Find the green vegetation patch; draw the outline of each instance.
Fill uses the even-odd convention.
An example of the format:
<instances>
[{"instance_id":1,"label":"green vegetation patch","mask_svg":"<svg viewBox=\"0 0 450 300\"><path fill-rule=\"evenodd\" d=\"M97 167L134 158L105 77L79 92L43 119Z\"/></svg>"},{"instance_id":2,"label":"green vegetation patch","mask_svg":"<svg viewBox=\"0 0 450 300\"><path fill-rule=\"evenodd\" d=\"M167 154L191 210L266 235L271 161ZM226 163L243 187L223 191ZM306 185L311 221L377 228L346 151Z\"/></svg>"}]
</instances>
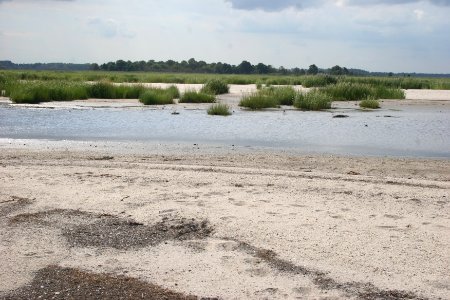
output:
<instances>
[{"instance_id":1,"label":"green vegetation patch","mask_svg":"<svg viewBox=\"0 0 450 300\"><path fill-rule=\"evenodd\" d=\"M142 93L148 90L142 85L129 85L125 84L121 85L114 84L107 82L99 82L93 84L89 86L88 90L89 98L110 99L138 99Z\"/></svg>"},{"instance_id":2,"label":"green vegetation patch","mask_svg":"<svg viewBox=\"0 0 450 300\"><path fill-rule=\"evenodd\" d=\"M198 92L194 90L189 90L185 92L184 92L180 99L180 103L214 103L215 101L215 96L213 95L202 92Z\"/></svg>"},{"instance_id":3,"label":"green vegetation patch","mask_svg":"<svg viewBox=\"0 0 450 300\"><path fill-rule=\"evenodd\" d=\"M254 110L258 110L266 108L275 108L279 106L278 101L271 95L259 92L255 92L245 96L240 100L239 106L245 107Z\"/></svg>"},{"instance_id":4,"label":"green vegetation patch","mask_svg":"<svg viewBox=\"0 0 450 300\"><path fill-rule=\"evenodd\" d=\"M302 86L307 87L323 87L329 85L338 83L338 79L334 76L326 75L319 75L315 76L306 76L302 78L301 82Z\"/></svg>"},{"instance_id":5,"label":"green vegetation patch","mask_svg":"<svg viewBox=\"0 0 450 300\"><path fill-rule=\"evenodd\" d=\"M305 93L301 92L297 94L294 102L294 106L299 109L306 110L312 110L316 111L324 109L328 109L331 108L332 99L330 97L327 93L325 93L319 89L313 89Z\"/></svg>"},{"instance_id":6,"label":"green vegetation patch","mask_svg":"<svg viewBox=\"0 0 450 300\"><path fill-rule=\"evenodd\" d=\"M205 85L202 87L201 92L214 95L225 94L229 92L229 88L227 83L225 81L218 79L214 79L207 81Z\"/></svg>"},{"instance_id":7,"label":"green vegetation patch","mask_svg":"<svg viewBox=\"0 0 450 300\"><path fill-rule=\"evenodd\" d=\"M377 99L405 99L405 94L403 90L396 88L388 88L384 86L380 85L373 86L373 85L362 83L342 82L337 84L328 86L321 89L328 94L332 99L337 101L342 100L357 100L366 99L369 97Z\"/></svg>"},{"instance_id":8,"label":"green vegetation patch","mask_svg":"<svg viewBox=\"0 0 450 300\"><path fill-rule=\"evenodd\" d=\"M228 105L220 103L216 103L218 104L214 104L210 107L209 107L207 111L208 115L212 115L227 116L231 115L230 107Z\"/></svg>"},{"instance_id":9,"label":"green vegetation patch","mask_svg":"<svg viewBox=\"0 0 450 300\"><path fill-rule=\"evenodd\" d=\"M173 104L175 99L174 94L170 89L166 89L152 88L153 89L148 89L140 95L139 100L142 103L146 105L164 105Z\"/></svg>"},{"instance_id":10,"label":"green vegetation patch","mask_svg":"<svg viewBox=\"0 0 450 300\"><path fill-rule=\"evenodd\" d=\"M283 87L270 87L260 88L257 92L244 96L238 105L245 107L256 110L259 109L279 107L281 105L293 105L294 100L296 96L296 92L293 87L289 86Z\"/></svg>"},{"instance_id":11,"label":"green vegetation patch","mask_svg":"<svg viewBox=\"0 0 450 300\"><path fill-rule=\"evenodd\" d=\"M366 100L362 100L359 104L360 107L363 108L377 109L380 108L380 104L378 100L372 99L364 99Z\"/></svg>"},{"instance_id":12,"label":"green vegetation patch","mask_svg":"<svg viewBox=\"0 0 450 300\"><path fill-rule=\"evenodd\" d=\"M89 96L87 89L87 85L79 82L57 81L49 81L45 82L15 82L12 86L9 95L12 101L16 103L36 103L52 101L64 101L80 99L87 99Z\"/></svg>"}]
</instances>

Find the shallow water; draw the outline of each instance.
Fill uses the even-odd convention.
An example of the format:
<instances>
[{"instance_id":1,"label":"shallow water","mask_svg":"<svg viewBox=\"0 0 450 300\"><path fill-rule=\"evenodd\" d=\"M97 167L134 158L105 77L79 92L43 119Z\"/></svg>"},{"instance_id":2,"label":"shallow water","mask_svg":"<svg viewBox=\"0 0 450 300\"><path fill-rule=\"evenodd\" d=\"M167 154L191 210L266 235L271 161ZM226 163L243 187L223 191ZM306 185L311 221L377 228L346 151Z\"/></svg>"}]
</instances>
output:
<instances>
[{"instance_id":1,"label":"shallow water","mask_svg":"<svg viewBox=\"0 0 450 300\"><path fill-rule=\"evenodd\" d=\"M244 146L291 150L304 152L358 155L431 157L450 157L450 109L440 107L423 109L405 108L400 111L388 110L381 110L366 112L351 109L338 111L349 116L348 118L331 118L336 112L267 111L263 112L237 111L230 117L220 117L208 116L204 110L181 110L179 115L172 115L170 110L101 108L97 109L44 109L16 107L4 104L0 109L0 138L28 139L75 140L91 140L171 142L184 142L200 144L211 144Z\"/></svg>"}]
</instances>

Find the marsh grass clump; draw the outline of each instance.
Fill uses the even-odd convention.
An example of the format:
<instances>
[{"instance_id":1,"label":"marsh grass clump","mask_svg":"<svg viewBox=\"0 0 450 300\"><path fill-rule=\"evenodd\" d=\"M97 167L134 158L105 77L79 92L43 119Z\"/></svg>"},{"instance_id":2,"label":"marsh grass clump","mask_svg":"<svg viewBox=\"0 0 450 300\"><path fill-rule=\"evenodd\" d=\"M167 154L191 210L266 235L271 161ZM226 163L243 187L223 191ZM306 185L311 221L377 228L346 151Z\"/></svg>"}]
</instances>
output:
<instances>
[{"instance_id":1,"label":"marsh grass clump","mask_svg":"<svg viewBox=\"0 0 450 300\"><path fill-rule=\"evenodd\" d=\"M293 87L289 86L281 87L275 87L271 86L269 87L261 88L256 92L249 95L243 97L239 105L245 107L252 109L256 109L271 108L277 107L281 105L293 105L294 100L296 96L296 92Z\"/></svg>"},{"instance_id":2,"label":"marsh grass clump","mask_svg":"<svg viewBox=\"0 0 450 300\"><path fill-rule=\"evenodd\" d=\"M363 108L377 109L380 108L380 104L378 100L367 98L369 99L362 100L359 104L360 107Z\"/></svg>"},{"instance_id":3,"label":"marsh grass clump","mask_svg":"<svg viewBox=\"0 0 450 300\"><path fill-rule=\"evenodd\" d=\"M279 87L271 88L269 92L273 94L271 95L275 98L279 105L289 105L287 106L293 105L294 100L296 95L296 92L293 87L289 86L285 86L287 87Z\"/></svg>"},{"instance_id":4,"label":"marsh grass clump","mask_svg":"<svg viewBox=\"0 0 450 300\"><path fill-rule=\"evenodd\" d=\"M229 88L228 84L224 81L219 79L214 79L207 81L205 85L202 87L201 92L214 95L225 94L229 92Z\"/></svg>"},{"instance_id":5,"label":"marsh grass clump","mask_svg":"<svg viewBox=\"0 0 450 300\"><path fill-rule=\"evenodd\" d=\"M336 77L328 75L317 75L315 76L305 76L302 80L301 82L302 86L307 87L322 87L338 83L338 81Z\"/></svg>"},{"instance_id":6,"label":"marsh grass clump","mask_svg":"<svg viewBox=\"0 0 450 300\"><path fill-rule=\"evenodd\" d=\"M214 104L210 107L209 107L207 111L208 115L212 115L227 116L231 115L230 107L228 105L220 103L216 103L218 104Z\"/></svg>"},{"instance_id":7,"label":"marsh grass clump","mask_svg":"<svg viewBox=\"0 0 450 300\"><path fill-rule=\"evenodd\" d=\"M330 85L323 88L323 91L330 95L334 100L356 100L367 99L368 97L378 99L405 99L405 94L403 90L396 88L389 88L382 85L372 85L365 83L340 82L334 85Z\"/></svg>"},{"instance_id":8,"label":"marsh grass clump","mask_svg":"<svg viewBox=\"0 0 450 300\"><path fill-rule=\"evenodd\" d=\"M115 94L115 98L118 99L138 99L142 93L146 92L146 88L142 85L116 85L115 87L114 85Z\"/></svg>"},{"instance_id":9,"label":"marsh grass clump","mask_svg":"<svg viewBox=\"0 0 450 300\"><path fill-rule=\"evenodd\" d=\"M312 110L316 111L324 109L330 109L332 101L329 95L318 89L313 89L306 93L301 92L297 93L294 103L294 106L299 109L306 110Z\"/></svg>"},{"instance_id":10,"label":"marsh grass clump","mask_svg":"<svg viewBox=\"0 0 450 300\"><path fill-rule=\"evenodd\" d=\"M36 103L52 101L65 101L72 100L87 99L89 95L87 91L87 87L85 83L62 81L47 81L45 82L15 82L9 93L11 100L16 103Z\"/></svg>"},{"instance_id":11,"label":"marsh grass clump","mask_svg":"<svg viewBox=\"0 0 450 300\"><path fill-rule=\"evenodd\" d=\"M254 110L258 110L266 108L275 108L279 106L279 104L273 96L264 92L260 92L263 90L253 93L247 95L242 98L239 104L239 106L245 107Z\"/></svg>"},{"instance_id":12,"label":"marsh grass clump","mask_svg":"<svg viewBox=\"0 0 450 300\"><path fill-rule=\"evenodd\" d=\"M90 98L108 99L138 99L142 93L148 90L142 85L128 85L124 84L120 85L116 85L108 82L98 82L90 85L88 89L88 93Z\"/></svg>"},{"instance_id":13,"label":"marsh grass clump","mask_svg":"<svg viewBox=\"0 0 450 300\"><path fill-rule=\"evenodd\" d=\"M103 82L98 82L91 85L88 90L90 98L108 99L112 99L116 98L116 90L113 84L109 82L105 82L101 81Z\"/></svg>"},{"instance_id":14,"label":"marsh grass clump","mask_svg":"<svg viewBox=\"0 0 450 300\"><path fill-rule=\"evenodd\" d=\"M148 89L140 95L139 100L142 103L146 105L162 105L173 104L173 100L175 99L173 92L168 89L164 89L154 88L152 89Z\"/></svg>"},{"instance_id":15,"label":"marsh grass clump","mask_svg":"<svg viewBox=\"0 0 450 300\"><path fill-rule=\"evenodd\" d=\"M373 93L371 96L376 98L377 99L405 99L405 93L402 89L396 88L388 88L385 86L380 85L378 86L374 86L373 89Z\"/></svg>"},{"instance_id":16,"label":"marsh grass clump","mask_svg":"<svg viewBox=\"0 0 450 300\"><path fill-rule=\"evenodd\" d=\"M194 90L189 90L185 92L184 92L180 99L180 103L214 103L215 101L215 97L214 95L202 92L198 92Z\"/></svg>"},{"instance_id":17,"label":"marsh grass clump","mask_svg":"<svg viewBox=\"0 0 450 300\"><path fill-rule=\"evenodd\" d=\"M335 85L331 85L324 88L323 87L323 91L329 95L335 100L357 100L364 99L372 95L372 87L368 84L350 83L342 82Z\"/></svg>"},{"instance_id":18,"label":"marsh grass clump","mask_svg":"<svg viewBox=\"0 0 450 300\"><path fill-rule=\"evenodd\" d=\"M171 96L172 97L174 98L172 99L176 99L180 98L180 94L179 90L176 86L172 85L168 88L167 87L167 91Z\"/></svg>"}]
</instances>

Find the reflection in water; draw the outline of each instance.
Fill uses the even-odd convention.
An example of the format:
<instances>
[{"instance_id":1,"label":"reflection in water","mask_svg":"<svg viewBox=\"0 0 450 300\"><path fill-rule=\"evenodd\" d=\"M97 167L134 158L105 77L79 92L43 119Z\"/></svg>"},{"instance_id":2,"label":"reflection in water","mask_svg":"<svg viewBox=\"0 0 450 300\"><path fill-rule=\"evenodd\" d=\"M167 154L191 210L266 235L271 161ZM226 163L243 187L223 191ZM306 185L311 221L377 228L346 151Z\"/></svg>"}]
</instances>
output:
<instances>
[{"instance_id":1,"label":"reflection in water","mask_svg":"<svg viewBox=\"0 0 450 300\"><path fill-rule=\"evenodd\" d=\"M69 109L37 109L2 106L0 110L0 138L76 140L114 140L208 143L247 146L260 146L279 149L297 149L303 151L349 154L450 157L450 109L433 109L421 110L407 109L400 111L381 111L363 112L355 110L344 112L349 118L332 118L333 114L329 112L273 111L260 112L238 111L230 117L218 117L208 116L204 110L181 110L179 115L172 115L170 110L136 109L117 109L107 108L83 110Z\"/></svg>"}]
</instances>

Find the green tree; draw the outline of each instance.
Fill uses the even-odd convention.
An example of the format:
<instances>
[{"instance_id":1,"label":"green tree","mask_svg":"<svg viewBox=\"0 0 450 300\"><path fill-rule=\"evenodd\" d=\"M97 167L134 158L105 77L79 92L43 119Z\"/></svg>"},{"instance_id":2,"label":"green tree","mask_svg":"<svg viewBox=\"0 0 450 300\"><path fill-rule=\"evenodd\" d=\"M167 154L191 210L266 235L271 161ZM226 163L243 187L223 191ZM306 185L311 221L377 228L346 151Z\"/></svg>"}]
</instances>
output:
<instances>
[{"instance_id":1,"label":"green tree","mask_svg":"<svg viewBox=\"0 0 450 300\"><path fill-rule=\"evenodd\" d=\"M253 73L254 68L252 64L249 62L244 60L244 61L241 62L241 64L239 64L237 68L239 73L242 74L249 74Z\"/></svg>"},{"instance_id":2,"label":"green tree","mask_svg":"<svg viewBox=\"0 0 450 300\"><path fill-rule=\"evenodd\" d=\"M317 66L314 64L313 64L309 66L307 73L310 75L314 75L318 74L319 70Z\"/></svg>"}]
</instances>

